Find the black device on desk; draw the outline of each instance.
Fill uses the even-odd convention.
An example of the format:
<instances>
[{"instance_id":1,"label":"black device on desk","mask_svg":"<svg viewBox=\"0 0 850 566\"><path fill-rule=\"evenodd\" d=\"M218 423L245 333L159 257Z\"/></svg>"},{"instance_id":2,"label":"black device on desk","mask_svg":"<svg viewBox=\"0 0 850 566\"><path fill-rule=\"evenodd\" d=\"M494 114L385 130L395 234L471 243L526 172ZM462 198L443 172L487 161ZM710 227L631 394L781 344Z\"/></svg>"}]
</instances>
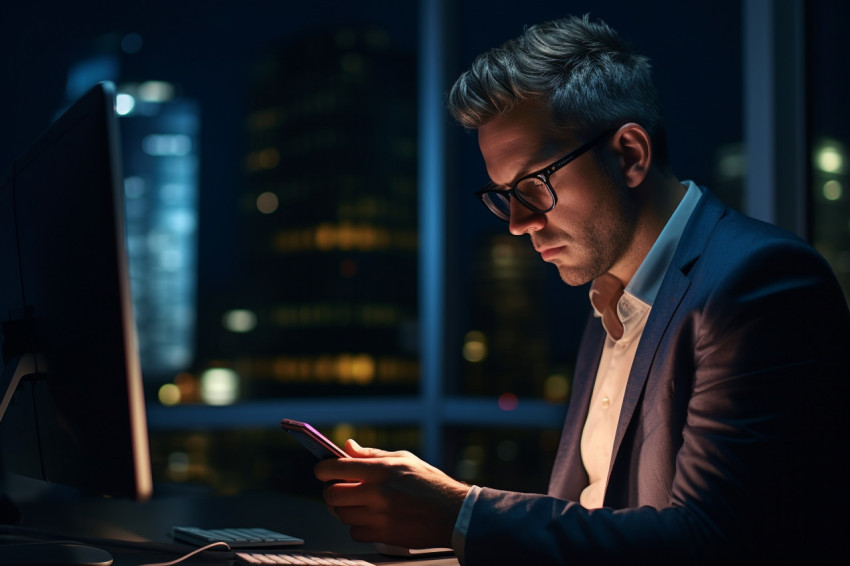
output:
<instances>
[{"instance_id":1,"label":"black device on desk","mask_svg":"<svg viewBox=\"0 0 850 566\"><path fill-rule=\"evenodd\" d=\"M141 373L131 301L123 219L123 189L114 85L101 82L60 116L21 158L14 161L0 181L0 316L2 344L0 371L0 451L6 471L75 487L84 493L142 500L151 497L152 481ZM104 564L103 560L90 560L82 552L68 552L68 563ZM21 550L0 543L0 563L8 563L3 556ZM58 547L45 545L45 554L55 554ZM37 554L37 545L25 549ZM38 563L32 553L28 563Z\"/></svg>"}]
</instances>

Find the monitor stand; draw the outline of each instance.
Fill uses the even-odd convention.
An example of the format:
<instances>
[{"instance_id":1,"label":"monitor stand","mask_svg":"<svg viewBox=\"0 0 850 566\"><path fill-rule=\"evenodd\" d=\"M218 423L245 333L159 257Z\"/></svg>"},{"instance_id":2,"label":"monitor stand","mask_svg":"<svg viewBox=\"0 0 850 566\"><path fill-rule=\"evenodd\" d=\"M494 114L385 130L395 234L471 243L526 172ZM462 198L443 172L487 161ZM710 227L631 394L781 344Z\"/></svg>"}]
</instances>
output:
<instances>
[{"instance_id":1,"label":"monitor stand","mask_svg":"<svg viewBox=\"0 0 850 566\"><path fill-rule=\"evenodd\" d=\"M13 358L6 366L3 372L4 374L0 380L0 395L2 395L0 402L0 421L1 421L21 380L26 377L36 375L43 373L46 368L46 363L41 355L34 355L30 353Z\"/></svg>"},{"instance_id":2,"label":"monitor stand","mask_svg":"<svg viewBox=\"0 0 850 566\"><path fill-rule=\"evenodd\" d=\"M70 542L60 542L46 541L44 542L10 543L0 543L0 564L13 564L23 566L110 566L114 561L110 553L97 547ZM42 358L29 353L12 359L6 366L0 380L0 422L9 405L18 385L22 379L41 373L46 366ZM4 493L0 492L0 524L14 525L20 520L20 513L14 502Z\"/></svg>"},{"instance_id":3,"label":"monitor stand","mask_svg":"<svg viewBox=\"0 0 850 566\"><path fill-rule=\"evenodd\" d=\"M12 359L0 374L0 422L19 383L24 376L32 372L34 365L31 355ZM5 473L4 463L0 457L0 525L13 525L18 523L20 519L20 511L12 499L6 494L4 485ZM0 561L0 565L8 563Z\"/></svg>"}]
</instances>

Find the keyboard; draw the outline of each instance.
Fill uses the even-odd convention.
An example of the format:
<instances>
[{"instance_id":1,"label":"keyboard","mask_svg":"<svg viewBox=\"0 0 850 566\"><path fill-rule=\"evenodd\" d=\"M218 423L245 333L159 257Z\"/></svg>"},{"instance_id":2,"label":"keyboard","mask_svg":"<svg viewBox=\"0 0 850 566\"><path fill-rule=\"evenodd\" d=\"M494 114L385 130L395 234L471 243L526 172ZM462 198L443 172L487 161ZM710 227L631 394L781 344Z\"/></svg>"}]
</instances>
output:
<instances>
[{"instance_id":1,"label":"keyboard","mask_svg":"<svg viewBox=\"0 0 850 566\"><path fill-rule=\"evenodd\" d=\"M233 549L263 548L268 547L296 546L305 543L302 539L267 529L263 528L239 528L205 529L193 527L174 526L172 530L172 537L176 540L200 546L220 541L226 543Z\"/></svg>"},{"instance_id":2,"label":"keyboard","mask_svg":"<svg viewBox=\"0 0 850 566\"><path fill-rule=\"evenodd\" d=\"M253 565L301 565L330 566L376 566L374 563L359 559L352 559L331 554L319 553L287 552L237 552L236 556L243 563Z\"/></svg>"}]
</instances>

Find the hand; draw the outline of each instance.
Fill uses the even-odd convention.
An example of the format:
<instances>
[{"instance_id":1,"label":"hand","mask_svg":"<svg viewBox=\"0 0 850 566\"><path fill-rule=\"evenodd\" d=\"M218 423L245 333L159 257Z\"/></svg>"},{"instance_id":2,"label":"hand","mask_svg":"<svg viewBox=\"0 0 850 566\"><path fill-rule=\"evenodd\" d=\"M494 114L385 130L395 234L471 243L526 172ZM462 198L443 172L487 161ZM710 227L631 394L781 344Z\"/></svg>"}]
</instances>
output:
<instances>
[{"instance_id":1,"label":"hand","mask_svg":"<svg viewBox=\"0 0 850 566\"><path fill-rule=\"evenodd\" d=\"M451 547L451 537L458 514L469 489L466 485L451 478L441 471L406 451L392 452L362 447L352 440L348 440L344 448L351 458L325 460L316 465L316 478L329 483L323 492L326 503L335 516L351 527L350 532L353 539L362 542L378 542L410 548Z\"/></svg>"}]
</instances>

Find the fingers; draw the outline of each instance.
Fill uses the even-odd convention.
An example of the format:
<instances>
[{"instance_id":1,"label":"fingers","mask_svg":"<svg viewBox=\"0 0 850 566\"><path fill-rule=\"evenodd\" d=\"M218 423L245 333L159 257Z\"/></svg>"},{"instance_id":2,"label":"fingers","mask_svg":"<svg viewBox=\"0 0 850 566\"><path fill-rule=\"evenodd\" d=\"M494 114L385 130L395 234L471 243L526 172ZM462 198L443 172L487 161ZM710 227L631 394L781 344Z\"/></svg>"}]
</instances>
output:
<instances>
[{"instance_id":1,"label":"fingers","mask_svg":"<svg viewBox=\"0 0 850 566\"><path fill-rule=\"evenodd\" d=\"M387 477L391 468L404 463L405 459L414 458L410 453L402 451L398 452L389 452L373 448L365 448L358 445L352 440L348 440L345 446L345 450L351 457L347 458L323 460L315 466L315 476L322 481L345 481L350 482L379 481Z\"/></svg>"},{"instance_id":2,"label":"fingers","mask_svg":"<svg viewBox=\"0 0 850 566\"><path fill-rule=\"evenodd\" d=\"M351 456L357 458L368 458L398 456L402 455L404 452L391 452L375 448L365 447L360 446L354 439L348 439L344 447L345 451Z\"/></svg>"},{"instance_id":3,"label":"fingers","mask_svg":"<svg viewBox=\"0 0 850 566\"><path fill-rule=\"evenodd\" d=\"M320 462L316 467L316 476L327 483L324 490L324 499L332 514L350 527L351 538L363 542L381 542L413 547L448 546L455 521L469 488L408 453L390 453L346 443L346 452L359 456ZM367 453L381 455L368 458Z\"/></svg>"},{"instance_id":4,"label":"fingers","mask_svg":"<svg viewBox=\"0 0 850 566\"><path fill-rule=\"evenodd\" d=\"M386 537L388 522L390 516L386 511L386 507L380 497L375 497L372 489L361 484L332 484L325 487L324 495L326 506L332 515L342 522L350 527L350 533L353 539L362 542L376 542Z\"/></svg>"},{"instance_id":5,"label":"fingers","mask_svg":"<svg viewBox=\"0 0 850 566\"><path fill-rule=\"evenodd\" d=\"M341 508L346 507L361 507L365 506L380 507L384 506L380 503L382 499L377 492L378 490L374 485L357 483L337 483L325 485L323 496L327 505L334 507L337 511Z\"/></svg>"},{"instance_id":6,"label":"fingers","mask_svg":"<svg viewBox=\"0 0 850 566\"><path fill-rule=\"evenodd\" d=\"M364 481L368 478L374 478L376 472L369 469L368 460L346 458L337 460L331 459L319 462L314 469L315 475L320 481L327 482L337 481L344 482L360 482Z\"/></svg>"},{"instance_id":7,"label":"fingers","mask_svg":"<svg viewBox=\"0 0 850 566\"><path fill-rule=\"evenodd\" d=\"M348 439L345 444L344 449L350 456L355 457L365 457L369 455L370 451L375 449L364 448L360 446L354 439Z\"/></svg>"}]
</instances>

